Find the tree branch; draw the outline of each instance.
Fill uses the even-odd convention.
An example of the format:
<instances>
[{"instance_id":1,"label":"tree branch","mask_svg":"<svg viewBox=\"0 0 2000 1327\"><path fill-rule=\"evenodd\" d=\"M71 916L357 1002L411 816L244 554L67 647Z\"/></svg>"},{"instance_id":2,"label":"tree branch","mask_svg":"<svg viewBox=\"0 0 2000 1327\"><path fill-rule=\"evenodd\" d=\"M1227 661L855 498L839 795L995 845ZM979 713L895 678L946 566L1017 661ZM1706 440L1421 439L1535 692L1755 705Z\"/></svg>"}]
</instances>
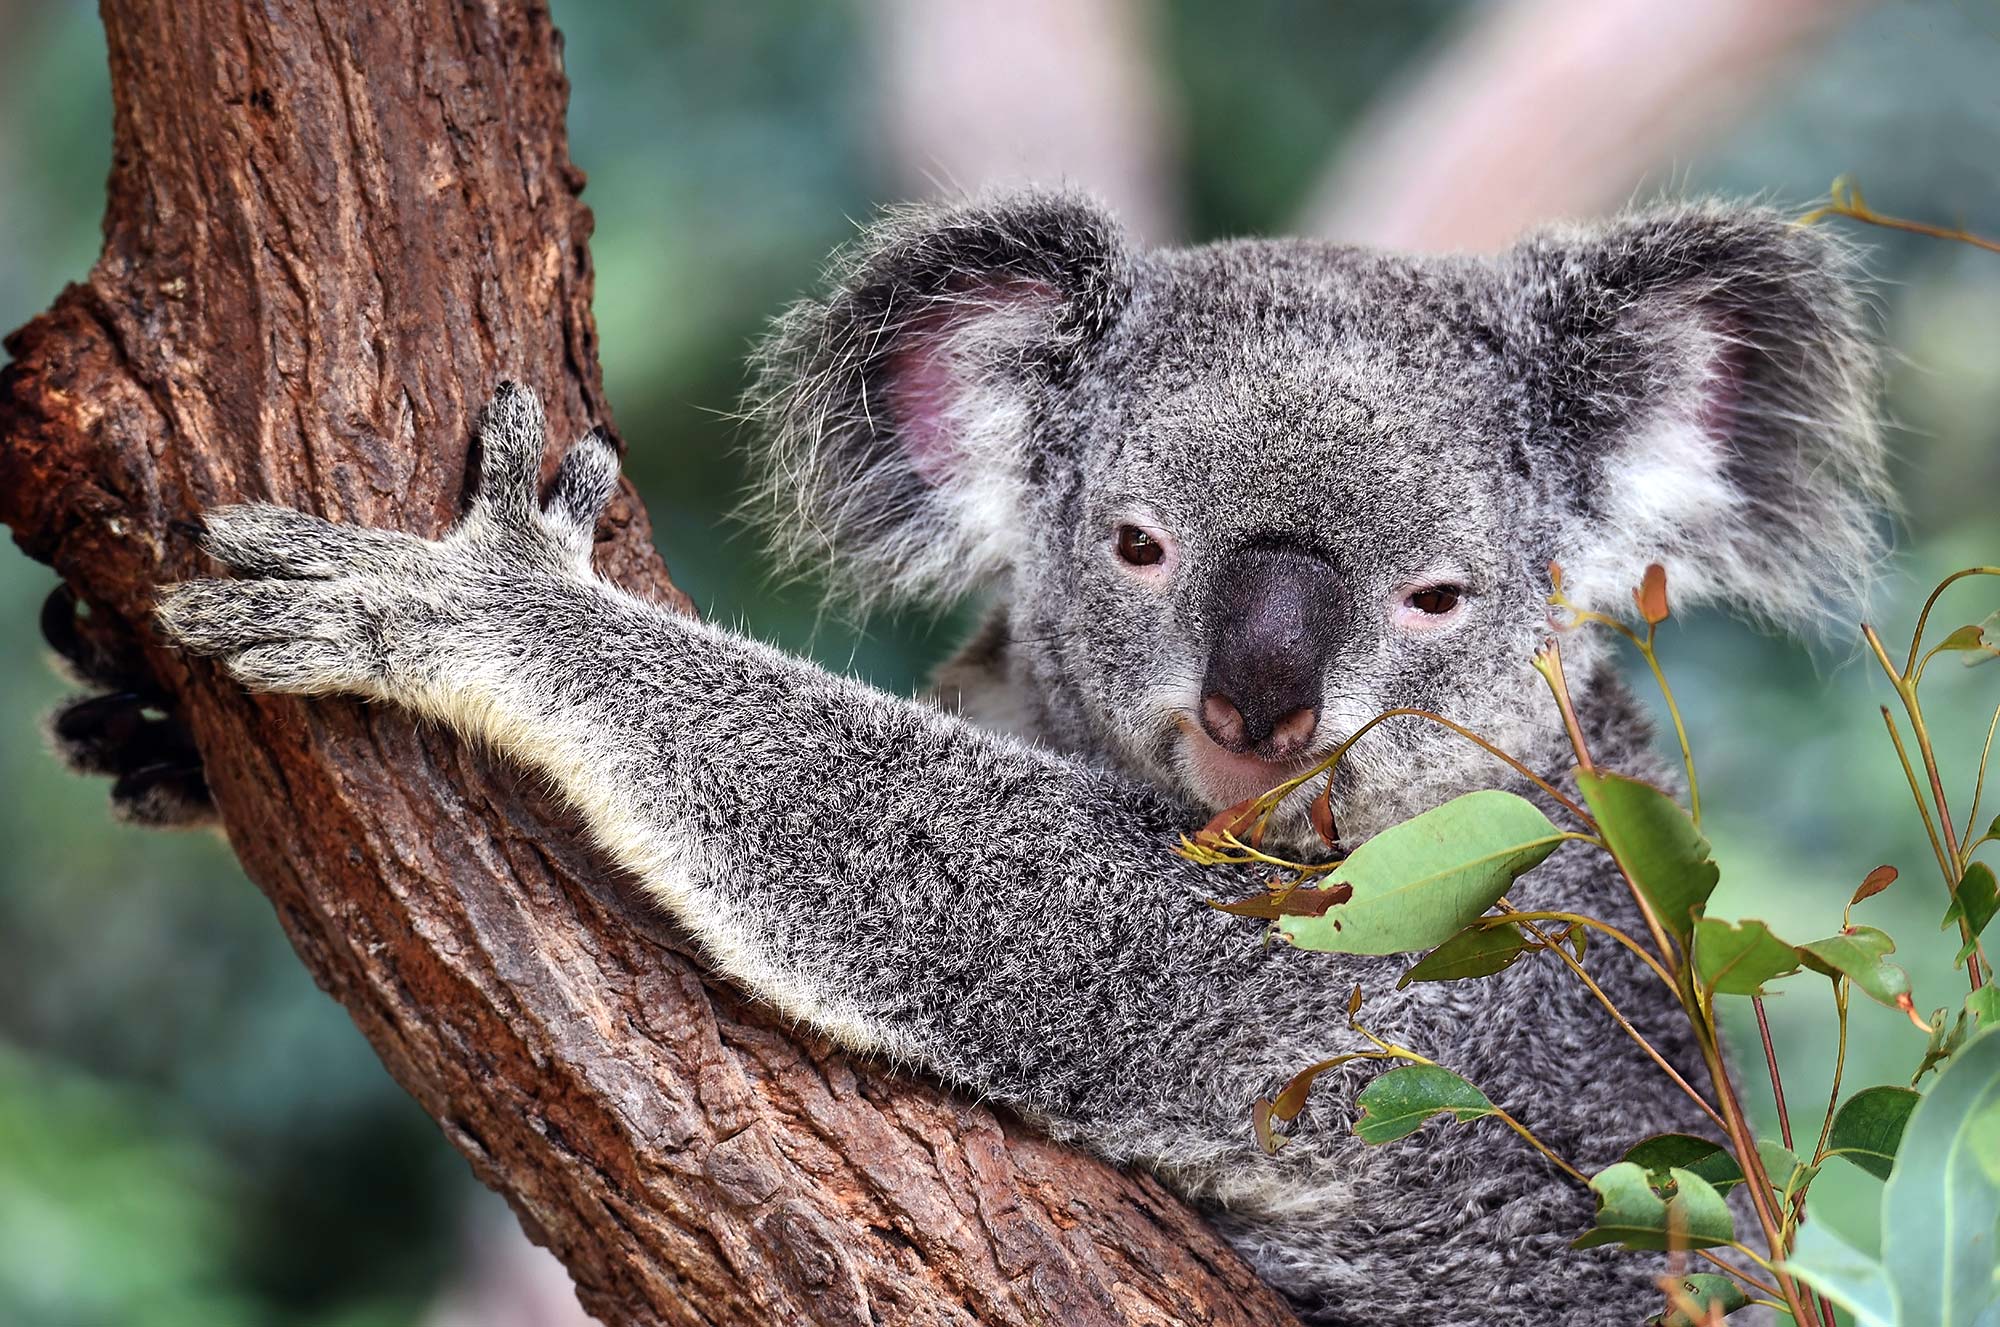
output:
<instances>
[{"instance_id":1,"label":"tree branch","mask_svg":"<svg viewBox=\"0 0 2000 1327\"><path fill-rule=\"evenodd\" d=\"M246 695L159 645L144 626L154 584L199 572L191 519L216 502L265 498L346 520L439 533L457 512L476 408L503 375L535 383L563 437L608 417L596 361L583 179L567 157L560 42L542 5L424 0L388 7L291 0L104 0L117 117L104 253L89 278L7 342L16 361L0 374L0 517L92 605L91 630L130 632L192 726L231 842L317 980L347 1007L390 1071L575 1277L585 1306L609 1323L1283 1323L1289 1315L1218 1238L1149 1178L1123 1175L935 1089L849 1062L700 974L666 924L579 844L573 825L511 772L392 711ZM629 489L600 535L600 563L628 588L676 596Z\"/></svg>"}]
</instances>

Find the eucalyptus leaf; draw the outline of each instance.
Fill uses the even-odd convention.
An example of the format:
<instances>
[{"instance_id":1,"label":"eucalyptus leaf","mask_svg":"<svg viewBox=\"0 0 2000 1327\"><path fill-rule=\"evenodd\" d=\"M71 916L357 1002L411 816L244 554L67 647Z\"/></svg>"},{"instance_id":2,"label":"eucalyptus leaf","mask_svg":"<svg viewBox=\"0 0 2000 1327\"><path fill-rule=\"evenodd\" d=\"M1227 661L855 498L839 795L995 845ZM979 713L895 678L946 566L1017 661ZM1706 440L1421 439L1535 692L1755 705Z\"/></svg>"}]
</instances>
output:
<instances>
[{"instance_id":1,"label":"eucalyptus leaf","mask_svg":"<svg viewBox=\"0 0 2000 1327\"><path fill-rule=\"evenodd\" d=\"M1701 1177L1722 1193L1745 1181L1743 1173L1733 1156L1721 1145L1710 1140L1687 1134L1671 1133L1652 1136L1629 1149L1622 1160L1641 1165L1657 1185L1665 1185L1671 1170L1677 1168L1687 1170Z\"/></svg>"},{"instance_id":2,"label":"eucalyptus leaf","mask_svg":"<svg viewBox=\"0 0 2000 1327\"><path fill-rule=\"evenodd\" d=\"M1809 1186L1819 1169L1818 1165L1808 1165L1780 1141L1765 1139L1758 1141L1759 1157L1781 1201L1787 1205L1799 1191Z\"/></svg>"},{"instance_id":3,"label":"eucalyptus leaf","mask_svg":"<svg viewBox=\"0 0 2000 1327\"><path fill-rule=\"evenodd\" d=\"M1704 917L1697 921L1692 939L1696 975L1702 987L1719 994L1759 995L1765 982L1797 971L1801 963L1795 947L1778 938L1761 920L1746 920L1739 925Z\"/></svg>"},{"instance_id":4,"label":"eucalyptus leaf","mask_svg":"<svg viewBox=\"0 0 2000 1327\"><path fill-rule=\"evenodd\" d=\"M1577 774L1578 783L1610 849L1665 926L1685 944L1698 914L1717 885L1719 871L1710 858L1710 846L1685 810L1670 796L1646 783L1617 774L1599 771Z\"/></svg>"},{"instance_id":5,"label":"eucalyptus leaf","mask_svg":"<svg viewBox=\"0 0 2000 1327\"><path fill-rule=\"evenodd\" d=\"M1955 1018L1947 1018L1948 1010L1942 1007L1934 1011L1930 1021L1931 1031L1926 1048L1909 1083L1914 1088L1923 1077L1952 1056L1964 1042L1971 1027L1964 1009L1959 1010Z\"/></svg>"},{"instance_id":6,"label":"eucalyptus leaf","mask_svg":"<svg viewBox=\"0 0 2000 1327\"><path fill-rule=\"evenodd\" d=\"M2000 639L2000 610L1985 618L1977 629L1983 634L1979 645L1970 649L1961 663L1968 668L1989 662L1996 657L2000 657L2000 648L1996 648L1995 641Z\"/></svg>"},{"instance_id":7,"label":"eucalyptus leaf","mask_svg":"<svg viewBox=\"0 0 2000 1327\"><path fill-rule=\"evenodd\" d=\"M1971 938L1957 956L1962 963L1969 955L1977 940L2000 909L2000 885L1992 869L1984 863L1975 862L1966 870L1952 896L1952 901L1939 928L1946 929L1963 919L1968 925Z\"/></svg>"},{"instance_id":8,"label":"eucalyptus leaf","mask_svg":"<svg viewBox=\"0 0 2000 1327\"><path fill-rule=\"evenodd\" d=\"M1810 1220L1801 1225L1793 1250L1783 1265L1785 1269L1852 1315L1856 1327L1898 1327L1897 1313L1883 1263L1848 1244L1819 1220Z\"/></svg>"},{"instance_id":9,"label":"eucalyptus leaf","mask_svg":"<svg viewBox=\"0 0 2000 1327\"><path fill-rule=\"evenodd\" d=\"M1474 924L1458 932L1403 974L1398 984L1400 989L1414 982L1459 980L1494 975L1506 969L1536 946L1513 922L1489 927Z\"/></svg>"},{"instance_id":10,"label":"eucalyptus leaf","mask_svg":"<svg viewBox=\"0 0 2000 1327\"><path fill-rule=\"evenodd\" d=\"M1670 1198L1656 1190L1643 1166L1623 1160L1594 1175L1589 1182L1599 1201L1594 1226L1571 1244L1577 1250L1615 1243L1634 1250L1698 1249L1724 1246L1733 1240L1734 1223L1726 1202L1712 1185L1691 1172L1677 1168L1669 1171Z\"/></svg>"},{"instance_id":11,"label":"eucalyptus leaf","mask_svg":"<svg viewBox=\"0 0 2000 1327\"><path fill-rule=\"evenodd\" d=\"M1893 939L1876 927L1853 927L1841 934L1799 946L1799 956L1806 966L1826 976L1846 976L1862 991L1886 1006L1901 1007L1900 1000L1910 992L1909 976L1900 966L1886 961L1885 956L1896 949Z\"/></svg>"},{"instance_id":12,"label":"eucalyptus leaf","mask_svg":"<svg viewBox=\"0 0 2000 1327\"><path fill-rule=\"evenodd\" d=\"M1879 1179L1887 1180L1909 1118L1921 1095L1914 1090L1891 1086L1876 1086L1855 1093L1837 1111L1828 1137L1827 1156L1840 1156Z\"/></svg>"},{"instance_id":13,"label":"eucalyptus leaf","mask_svg":"<svg viewBox=\"0 0 2000 1327\"><path fill-rule=\"evenodd\" d=\"M1438 947L1492 906L1519 876L1541 862L1564 841L1561 832L1534 805L1511 793L1487 789L1465 795L1374 835L1325 878L1325 888L1351 887L1352 898L1314 917L1285 917L1276 923L1281 934L1301 948L1342 953L1392 954Z\"/></svg>"},{"instance_id":14,"label":"eucalyptus leaf","mask_svg":"<svg viewBox=\"0 0 2000 1327\"><path fill-rule=\"evenodd\" d=\"M1705 1327L1709 1306L1719 1306L1725 1316L1749 1304L1751 1298L1730 1278L1721 1274L1704 1273L1685 1276L1678 1283L1680 1293L1702 1310L1702 1318L1692 1318L1680 1309L1671 1307L1657 1320L1661 1327Z\"/></svg>"},{"instance_id":15,"label":"eucalyptus leaf","mask_svg":"<svg viewBox=\"0 0 2000 1327\"><path fill-rule=\"evenodd\" d=\"M1356 1100L1361 1112L1355 1123L1353 1132L1367 1144L1382 1144L1409 1136L1434 1116L1447 1113L1462 1122L1497 1113L1493 1103L1476 1086L1453 1072L1436 1065L1407 1065L1379 1075L1364 1088Z\"/></svg>"},{"instance_id":16,"label":"eucalyptus leaf","mask_svg":"<svg viewBox=\"0 0 2000 1327\"><path fill-rule=\"evenodd\" d=\"M1882 1196L1883 1265L1902 1324L1938 1324L1943 1327L1980 1327L2000 1317L2000 1250L1995 1244L2000 1229L2000 1033L1985 1032L1966 1043L1948 1062L1909 1116L1896 1162Z\"/></svg>"}]
</instances>

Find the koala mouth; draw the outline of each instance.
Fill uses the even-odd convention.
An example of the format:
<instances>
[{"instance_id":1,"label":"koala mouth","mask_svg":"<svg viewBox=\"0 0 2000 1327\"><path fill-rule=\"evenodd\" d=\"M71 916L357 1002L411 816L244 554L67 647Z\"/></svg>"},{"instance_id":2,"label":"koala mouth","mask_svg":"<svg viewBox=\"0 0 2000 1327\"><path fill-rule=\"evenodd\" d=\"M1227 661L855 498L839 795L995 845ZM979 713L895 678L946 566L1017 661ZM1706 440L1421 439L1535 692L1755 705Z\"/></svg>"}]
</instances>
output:
<instances>
[{"instance_id":1,"label":"koala mouth","mask_svg":"<svg viewBox=\"0 0 2000 1327\"><path fill-rule=\"evenodd\" d=\"M1194 791L1212 809L1217 811L1263 792L1310 767L1325 753L1312 748L1282 759L1269 759L1246 752L1232 752L1209 737L1198 722L1185 718L1178 723L1183 735L1183 764Z\"/></svg>"}]
</instances>

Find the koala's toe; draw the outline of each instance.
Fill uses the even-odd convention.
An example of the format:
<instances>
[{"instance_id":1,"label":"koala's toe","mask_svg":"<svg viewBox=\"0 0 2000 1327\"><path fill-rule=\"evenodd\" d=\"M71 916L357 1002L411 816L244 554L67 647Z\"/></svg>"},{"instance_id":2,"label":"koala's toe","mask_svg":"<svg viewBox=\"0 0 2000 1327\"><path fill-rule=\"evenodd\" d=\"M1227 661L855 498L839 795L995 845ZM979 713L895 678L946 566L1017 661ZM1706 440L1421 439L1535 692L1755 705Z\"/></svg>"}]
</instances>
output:
<instances>
[{"instance_id":1,"label":"koala's toe","mask_svg":"<svg viewBox=\"0 0 2000 1327\"><path fill-rule=\"evenodd\" d=\"M115 781L111 794L114 815L123 822L149 828L187 828L209 824L215 820L215 807L202 769L199 763L165 762L139 767Z\"/></svg>"},{"instance_id":2,"label":"koala's toe","mask_svg":"<svg viewBox=\"0 0 2000 1327\"><path fill-rule=\"evenodd\" d=\"M50 748L75 772L94 775L123 775L141 767L161 763L199 763L195 748L185 729L150 697L132 691L79 698L55 709L45 725Z\"/></svg>"},{"instance_id":3,"label":"koala's toe","mask_svg":"<svg viewBox=\"0 0 2000 1327\"><path fill-rule=\"evenodd\" d=\"M359 592L342 585L276 580L247 581L199 580L172 586L161 595L154 615L169 639L196 653L211 656L228 654L261 645L304 638L330 639L356 633Z\"/></svg>"},{"instance_id":4,"label":"koala's toe","mask_svg":"<svg viewBox=\"0 0 2000 1327\"><path fill-rule=\"evenodd\" d=\"M114 631L86 630L86 625L96 623L96 616L71 586L59 583L45 599L39 616L39 626L44 639L57 657L58 671L78 686L158 693L129 631L119 623Z\"/></svg>"},{"instance_id":5,"label":"koala's toe","mask_svg":"<svg viewBox=\"0 0 2000 1327\"><path fill-rule=\"evenodd\" d=\"M205 515L202 547L214 558L239 573L255 577L285 579L328 579L382 571L411 562L421 548L421 542L409 534L335 523L307 513L268 504L244 504L217 508Z\"/></svg>"},{"instance_id":6,"label":"koala's toe","mask_svg":"<svg viewBox=\"0 0 2000 1327\"><path fill-rule=\"evenodd\" d=\"M619 457L602 428L593 431L575 444L560 463L547 505L549 517L572 533L581 532L588 539L616 488L619 472Z\"/></svg>"},{"instance_id":7,"label":"koala's toe","mask_svg":"<svg viewBox=\"0 0 2000 1327\"><path fill-rule=\"evenodd\" d=\"M485 409L480 428L481 463L477 504L497 516L518 521L530 518L535 511L541 463L546 444L542 405L533 391L515 382L502 382Z\"/></svg>"},{"instance_id":8,"label":"koala's toe","mask_svg":"<svg viewBox=\"0 0 2000 1327\"><path fill-rule=\"evenodd\" d=\"M227 672L245 687L255 690L304 695L345 693L368 689L375 671L368 660L348 644L334 640L302 639L282 643L258 645L227 656L222 663Z\"/></svg>"}]
</instances>

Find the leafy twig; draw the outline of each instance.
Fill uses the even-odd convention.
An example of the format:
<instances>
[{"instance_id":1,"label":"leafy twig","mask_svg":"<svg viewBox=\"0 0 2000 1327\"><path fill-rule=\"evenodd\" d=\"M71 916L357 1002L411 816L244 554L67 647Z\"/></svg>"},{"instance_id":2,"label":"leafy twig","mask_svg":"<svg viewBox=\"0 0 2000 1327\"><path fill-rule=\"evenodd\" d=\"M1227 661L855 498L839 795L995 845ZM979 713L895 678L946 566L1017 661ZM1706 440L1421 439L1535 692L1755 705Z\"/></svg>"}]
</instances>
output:
<instances>
[{"instance_id":1,"label":"leafy twig","mask_svg":"<svg viewBox=\"0 0 2000 1327\"><path fill-rule=\"evenodd\" d=\"M1868 207L1858 186L1846 175L1834 180L1829 192L1829 202L1799 218L1798 224L1811 225L1829 216L1838 216L1871 225L1966 244L2000 254L2000 242L1979 236L1963 228L1947 228L1877 213Z\"/></svg>"}]
</instances>

